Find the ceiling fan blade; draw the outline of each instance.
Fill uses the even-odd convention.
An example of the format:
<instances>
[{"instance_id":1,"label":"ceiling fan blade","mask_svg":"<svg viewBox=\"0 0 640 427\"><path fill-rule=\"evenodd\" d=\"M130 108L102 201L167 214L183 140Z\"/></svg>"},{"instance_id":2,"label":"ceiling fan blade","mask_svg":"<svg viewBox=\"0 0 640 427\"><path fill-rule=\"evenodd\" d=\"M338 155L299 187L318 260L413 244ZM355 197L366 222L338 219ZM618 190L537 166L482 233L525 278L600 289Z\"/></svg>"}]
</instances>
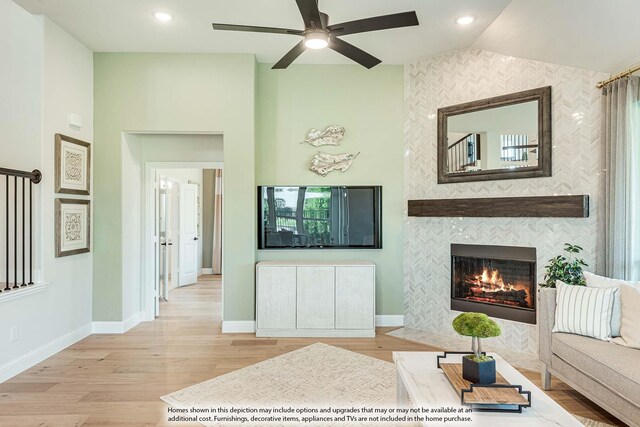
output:
<instances>
[{"instance_id":1,"label":"ceiling fan blade","mask_svg":"<svg viewBox=\"0 0 640 427\"><path fill-rule=\"evenodd\" d=\"M295 46L276 63L271 69L285 69L306 50L306 47L303 40Z\"/></svg>"},{"instance_id":2,"label":"ceiling fan blade","mask_svg":"<svg viewBox=\"0 0 640 427\"><path fill-rule=\"evenodd\" d=\"M296 0L299 9L305 24L305 28L311 28L322 29L323 27L322 20L320 12L318 8L317 0Z\"/></svg>"},{"instance_id":3,"label":"ceiling fan blade","mask_svg":"<svg viewBox=\"0 0 640 427\"><path fill-rule=\"evenodd\" d=\"M326 28L333 34L341 36L351 34L389 29L396 28L420 25L415 11L412 11L363 19L331 25Z\"/></svg>"},{"instance_id":4,"label":"ceiling fan blade","mask_svg":"<svg viewBox=\"0 0 640 427\"><path fill-rule=\"evenodd\" d=\"M214 30L242 31L249 32L269 33L298 35L302 36L304 32L300 30L286 29L282 28L266 27L255 26L241 25L227 24L213 23L212 25Z\"/></svg>"},{"instance_id":5,"label":"ceiling fan blade","mask_svg":"<svg viewBox=\"0 0 640 427\"><path fill-rule=\"evenodd\" d=\"M381 60L360 49L355 46L332 36L329 43L329 47L339 53L349 58L363 66L369 69L381 63Z\"/></svg>"}]
</instances>

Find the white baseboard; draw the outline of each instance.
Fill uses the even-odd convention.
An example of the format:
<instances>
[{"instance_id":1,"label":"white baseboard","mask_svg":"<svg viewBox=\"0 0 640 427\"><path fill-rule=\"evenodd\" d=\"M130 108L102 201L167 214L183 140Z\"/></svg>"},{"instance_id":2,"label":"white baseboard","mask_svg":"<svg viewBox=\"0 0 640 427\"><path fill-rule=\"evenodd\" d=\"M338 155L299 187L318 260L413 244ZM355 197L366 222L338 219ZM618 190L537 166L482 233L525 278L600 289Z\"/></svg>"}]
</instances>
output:
<instances>
[{"instance_id":1,"label":"white baseboard","mask_svg":"<svg viewBox=\"0 0 640 427\"><path fill-rule=\"evenodd\" d=\"M375 318L376 327L389 327L404 326L404 315L376 315L376 320Z\"/></svg>"},{"instance_id":2,"label":"white baseboard","mask_svg":"<svg viewBox=\"0 0 640 427\"><path fill-rule=\"evenodd\" d=\"M222 333L255 333L255 321L222 321Z\"/></svg>"},{"instance_id":3,"label":"white baseboard","mask_svg":"<svg viewBox=\"0 0 640 427\"><path fill-rule=\"evenodd\" d=\"M89 324L64 335L39 347L23 356L6 363L0 367L0 383L1 383L26 370L32 367L46 359L61 351L67 347L89 336L92 332L92 325Z\"/></svg>"},{"instance_id":4,"label":"white baseboard","mask_svg":"<svg viewBox=\"0 0 640 427\"><path fill-rule=\"evenodd\" d=\"M213 269L211 268L202 268L200 272L201 276L202 274L206 274L208 275L213 274Z\"/></svg>"},{"instance_id":5,"label":"white baseboard","mask_svg":"<svg viewBox=\"0 0 640 427\"><path fill-rule=\"evenodd\" d=\"M95 334L120 334L125 333L132 328L139 324L142 320L142 313L138 312L124 321L94 321L92 324L92 332Z\"/></svg>"},{"instance_id":6,"label":"white baseboard","mask_svg":"<svg viewBox=\"0 0 640 427\"><path fill-rule=\"evenodd\" d=\"M151 321L155 320L155 314L152 312L146 311L141 312L141 320L142 322L147 321Z\"/></svg>"}]
</instances>

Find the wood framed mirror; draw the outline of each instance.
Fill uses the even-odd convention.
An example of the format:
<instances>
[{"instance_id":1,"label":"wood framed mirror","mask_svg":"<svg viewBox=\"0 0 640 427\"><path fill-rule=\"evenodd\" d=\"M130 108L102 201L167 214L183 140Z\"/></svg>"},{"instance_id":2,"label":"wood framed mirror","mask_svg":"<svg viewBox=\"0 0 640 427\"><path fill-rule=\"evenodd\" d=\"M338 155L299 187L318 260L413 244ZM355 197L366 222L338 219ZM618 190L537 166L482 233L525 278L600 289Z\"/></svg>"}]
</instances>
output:
<instances>
[{"instance_id":1,"label":"wood framed mirror","mask_svg":"<svg viewBox=\"0 0 640 427\"><path fill-rule=\"evenodd\" d=\"M551 86L539 88L461 104L438 109L438 184L552 176Z\"/></svg>"}]
</instances>

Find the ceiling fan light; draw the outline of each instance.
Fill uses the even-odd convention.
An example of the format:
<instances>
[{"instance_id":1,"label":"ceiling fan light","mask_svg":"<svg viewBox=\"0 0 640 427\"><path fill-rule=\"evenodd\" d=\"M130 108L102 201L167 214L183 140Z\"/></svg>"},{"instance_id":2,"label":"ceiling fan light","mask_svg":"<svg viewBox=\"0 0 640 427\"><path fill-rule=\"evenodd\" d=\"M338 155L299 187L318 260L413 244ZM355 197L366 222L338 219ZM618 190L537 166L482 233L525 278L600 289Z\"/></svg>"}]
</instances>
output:
<instances>
[{"instance_id":1,"label":"ceiling fan light","mask_svg":"<svg viewBox=\"0 0 640 427\"><path fill-rule=\"evenodd\" d=\"M317 31L319 32L311 32L305 35L304 39L304 43L307 48L314 49L322 49L327 47L329 43L329 37L327 33Z\"/></svg>"}]
</instances>

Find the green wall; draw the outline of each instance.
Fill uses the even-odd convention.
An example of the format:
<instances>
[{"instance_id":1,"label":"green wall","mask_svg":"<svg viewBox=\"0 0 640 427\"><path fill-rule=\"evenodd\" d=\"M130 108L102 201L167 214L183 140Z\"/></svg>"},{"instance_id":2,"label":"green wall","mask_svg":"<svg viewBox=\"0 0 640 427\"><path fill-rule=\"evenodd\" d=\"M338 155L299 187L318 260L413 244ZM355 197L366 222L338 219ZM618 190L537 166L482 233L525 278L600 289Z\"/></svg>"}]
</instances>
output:
<instances>
[{"instance_id":1,"label":"green wall","mask_svg":"<svg viewBox=\"0 0 640 427\"><path fill-rule=\"evenodd\" d=\"M94 120L94 258L93 319L97 321L123 321L122 307L123 287L121 248L131 236L122 236L122 223L128 216L122 213L122 131L162 132L222 132L224 141L225 193L234 196L226 198L224 231L226 251L224 262L224 320L250 320L254 318L254 267L256 242L254 157L255 141L255 99L256 65L254 55L154 54L96 53L94 57Z\"/></svg>"},{"instance_id":2,"label":"green wall","mask_svg":"<svg viewBox=\"0 0 640 427\"><path fill-rule=\"evenodd\" d=\"M258 64L256 142L256 185L309 185L318 184L341 185L383 185L383 250L347 250L257 251L257 260L292 259L349 259L374 261L377 267L377 314L403 314L403 260L402 256L403 204L403 66L381 66L368 70L356 65L293 65L286 70L275 71L265 64ZM320 150L332 153L361 153L346 173L333 172L323 179L308 170L309 160ZM316 148L301 142L310 128L324 128L332 123L346 127L346 135L340 146Z\"/></svg>"},{"instance_id":3,"label":"green wall","mask_svg":"<svg viewBox=\"0 0 640 427\"><path fill-rule=\"evenodd\" d=\"M369 71L357 66L295 65L284 71L272 71L268 65L256 65L253 55L96 53L94 57L95 76L94 195L94 265L93 316L96 321L123 321L123 286L121 250L128 237L121 234L126 216L122 211L122 134L127 131L160 132L222 132L224 141L225 195L224 320L254 320L254 264L256 260L279 259L354 259L371 260L377 264L377 314L403 314L403 281L402 277L403 181L402 129L403 117L403 70L401 66L379 66ZM256 251L256 185L287 184L383 185L383 249L362 251ZM323 179L306 170L316 148L301 143L310 127L321 128L331 124L345 125L347 135L341 146L326 148L327 152L361 152L348 173L335 172Z\"/></svg>"}]
</instances>

